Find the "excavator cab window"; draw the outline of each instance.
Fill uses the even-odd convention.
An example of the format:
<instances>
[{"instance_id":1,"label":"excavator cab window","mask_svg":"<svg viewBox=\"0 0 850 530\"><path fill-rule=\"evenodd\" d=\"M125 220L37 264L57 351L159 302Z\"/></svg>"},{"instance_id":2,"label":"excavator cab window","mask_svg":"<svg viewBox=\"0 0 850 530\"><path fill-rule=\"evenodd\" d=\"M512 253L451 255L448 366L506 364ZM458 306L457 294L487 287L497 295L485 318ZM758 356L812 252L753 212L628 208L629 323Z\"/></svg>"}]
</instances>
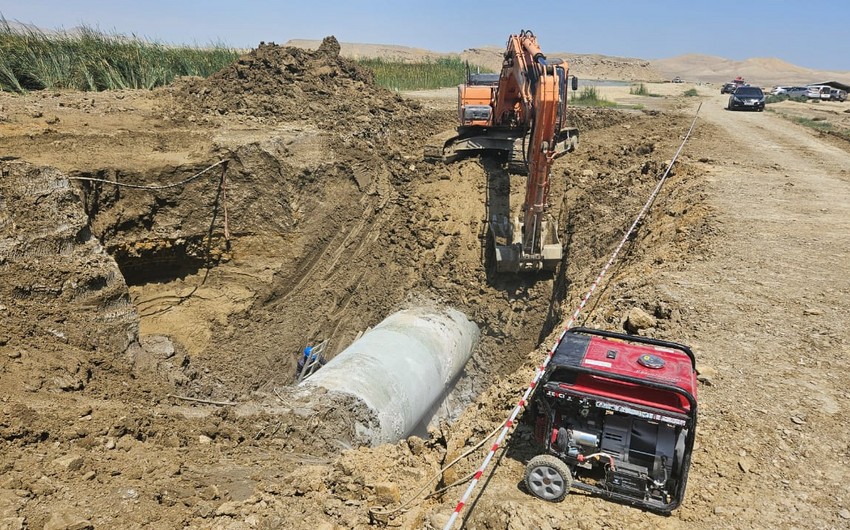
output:
<instances>
[{"instance_id":1,"label":"excavator cab window","mask_svg":"<svg viewBox=\"0 0 850 530\"><path fill-rule=\"evenodd\" d=\"M496 73L477 73L468 75L468 83L466 84L473 85L494 86L498 85L500 74Z\"/></svg>"},{"instance_id":2,"label":"excavator cab window","mask_svg":"<svg viewBox=\"0 0 850 530\"><path fill-rule=\"evenodd\" d=\"M492 112L492 108L487 105L468 105L463 108L463 115L464 123L475 121L485 121L489 122Z\"/></svg>"}]
</instances>

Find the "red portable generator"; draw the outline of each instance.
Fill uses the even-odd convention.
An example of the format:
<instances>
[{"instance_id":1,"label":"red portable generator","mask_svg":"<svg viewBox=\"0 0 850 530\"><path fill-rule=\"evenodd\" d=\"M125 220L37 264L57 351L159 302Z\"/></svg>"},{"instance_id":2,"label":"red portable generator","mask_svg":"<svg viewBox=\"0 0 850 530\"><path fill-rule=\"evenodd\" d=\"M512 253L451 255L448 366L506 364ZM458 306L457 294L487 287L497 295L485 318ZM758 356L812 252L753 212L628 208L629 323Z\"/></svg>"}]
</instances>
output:
<instances>
[{"instance_id":1,"label":"red portable generator","mask_svg":"<svg viewBox=\"0 0 850 530\"><path fill-rule=\"evenodd\" d=\"M545 448L545 453L535 457L527 464L525 483L531 493L547 501L561 501L572 487L661 513L668 513L680 505L684 495L697 423L696 374L694 355L688 347L677 343L618 333L573 327L564 335L535 391L531 410L536 410L535 437Z\"/></svg>"}]
</instances>

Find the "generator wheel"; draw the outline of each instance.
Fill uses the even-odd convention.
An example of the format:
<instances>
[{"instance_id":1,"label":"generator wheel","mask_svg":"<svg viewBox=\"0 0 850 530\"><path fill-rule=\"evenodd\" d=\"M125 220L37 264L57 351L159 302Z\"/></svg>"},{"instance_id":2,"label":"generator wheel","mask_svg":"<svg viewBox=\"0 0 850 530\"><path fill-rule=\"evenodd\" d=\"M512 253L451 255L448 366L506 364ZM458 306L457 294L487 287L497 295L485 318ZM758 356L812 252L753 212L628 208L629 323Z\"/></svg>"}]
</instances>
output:
<instances>
[{"instance_id":1,"label":"generator wheel","mask_svg":"<svg viewBox=\"0 0 850 530\"><path fill-rule=\"evenodd\" d=\"M552 502L559 502L564 499L570 489L572 481L572 475L566 463L552 455L544 454L533 458L526 467L525 480L526 485L530 492L541 499Z\"/></svg>"}]
</instances>

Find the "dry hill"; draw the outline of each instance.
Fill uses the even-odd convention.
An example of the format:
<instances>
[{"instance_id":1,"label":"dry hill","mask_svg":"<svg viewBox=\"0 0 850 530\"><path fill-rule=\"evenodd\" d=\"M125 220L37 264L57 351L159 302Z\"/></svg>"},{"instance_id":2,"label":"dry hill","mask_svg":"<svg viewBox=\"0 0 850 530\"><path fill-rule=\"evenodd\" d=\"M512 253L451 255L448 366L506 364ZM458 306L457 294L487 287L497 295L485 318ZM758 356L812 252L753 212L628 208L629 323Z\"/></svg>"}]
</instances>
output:
<instances>
[{"instance_id":1,"label":"dry hill","mask_svg":"<svg viewBox=\"0 0 850 530\"><path fill-rule=\"evenodd\" d=\"M473 64L496 71L501 68L503 47L489 46L467 49L459 53L441 53L423 49L392 45L376 44L341 43L341 55L350 58L380 58L414 62L445 57L458 57ZM635 81L660 81L665 78L654 70L649 61L632 58L615 57L592 54L574 54L569 52L544 50L549 57L561 57L569 60L572 73L583 79L605 79ZM286 45L309 49L317 49L320 44L318 40L295 39L287 41Z\"/></svg>"},{"instance_id":2,"label":"dry hill","mask_svg":"<svg viewBox=\"0 0 850 530\"><path fill-rule=\"evenodd\" d=\"M737 61L714 56L689 54L651 61L652 67L666 78L679 76L688 81L699 82L724 82L739 75L759 85L797 85L829 80L836 80L850 84L850 72L822 71L798 66L776 58L751 58L741 61Z\"/></svg>"},{"instance_id":3,"label":"dry hill","mask_svg":"<svg viewBox=\"0 0 850 530\"><path fill-rule=\"evenodd\" d=\"M765 86L774 84L793 85L832 80L850 83L850 72L816 70L795 65L777 58L752 58L740 61L705 55L691 54L649 61L641 59L588 54L576 54L560 51L547 52L547 55L569 59L572 73L583 79L603 79L633 81L663 81L678 76L687 81L721 83L740 75L756 84ZM487 46L467 49L458 53L443 53L403 46L379 44L341 43L341 55L350 58L380 58L414 62L443 57L458 57L471 63L494 70L500 69L503 48L498 46ZM317 50L320 40L292 39L285 45Z\"/></svg>"}]
</instances>

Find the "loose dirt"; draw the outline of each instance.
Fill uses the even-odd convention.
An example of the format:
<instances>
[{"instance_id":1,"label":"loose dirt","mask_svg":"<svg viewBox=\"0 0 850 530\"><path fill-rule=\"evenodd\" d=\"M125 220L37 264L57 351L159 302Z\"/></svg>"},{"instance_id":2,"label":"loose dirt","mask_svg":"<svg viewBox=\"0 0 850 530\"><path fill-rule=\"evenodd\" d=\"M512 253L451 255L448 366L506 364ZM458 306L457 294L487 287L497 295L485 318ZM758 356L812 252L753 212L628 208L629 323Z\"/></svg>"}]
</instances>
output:
<instances>
[{"instance_id":1,"label":"loose dirt","mask_svg":"<svg viewBox=\"0 0 850 530\"><path fill-rule=\"evenodd\" d=\"M448 166L423 164L421 150L430 134L454 126L452 99L409 99L380 89L328 39L317 53L265 44L208 80L189 79L155 92L0 94L0 294L0 523L9 528L367 528L370 506L398 507L444 464L470 447L507 416L560 325L587 288L649 193L690 122L696 99L703 100L703 118L661 196L587 314L585 324L621 330L626 311L638 306L656 317L657 326L642 333L695 345L703 378L697 447L684 506L667 518L575 493L558 506L534 499L519 486L525 462L536 453L529 427L520 424L480 495L465 510L468 528L657 527L842 527L850 516L846 487L850 439L836 419L848 411L846 324L850 287L840 265L847 261L848 145L765 113L730 113L713 91L692 99L671 93L653 110L574 109L571 118L583 131L578 151L558 161L553 173L551 210L563 232L568 256L555 275L496 277L488 271L483 245L488 202L506 186L522 189L522 178L487 160L469 159ZM377 447L361 447L352 420L371 421L366 411L327 396L305 396L292 386L296 357L305 344L329 338L331 356L396 309L430 302L447 303L465 312L482 329L482 340L461 383L460 399L430 428L430 436ZM393 517L391 527L441 528L462 491L456 486ZM119 187L92 178L138 185L161 185L186 180L222 159L227 162L183 185L158 191ZM437 488L476 470L481 450L446 473Z\"/></svg>"}]
</instances>

